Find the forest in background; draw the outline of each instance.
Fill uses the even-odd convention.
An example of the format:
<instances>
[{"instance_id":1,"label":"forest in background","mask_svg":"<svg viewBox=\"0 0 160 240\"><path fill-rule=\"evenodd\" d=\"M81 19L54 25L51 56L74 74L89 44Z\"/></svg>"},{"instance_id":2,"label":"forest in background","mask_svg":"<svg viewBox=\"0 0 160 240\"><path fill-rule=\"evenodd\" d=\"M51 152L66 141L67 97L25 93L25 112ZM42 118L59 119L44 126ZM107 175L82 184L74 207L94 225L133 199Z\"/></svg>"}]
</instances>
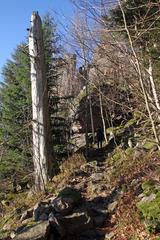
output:
<instances>
[{"instance_id":1,"label":"forest in background","mask_svg":"<svg viewBox=\"0 0 160 240\"><path fill-rule=\"evenodd\" d=\"M66 137L70 134L66 132L71 122L69 109L74 97L78 95L84 86L87 89L85 94L89 96L88 120L89 130L93 135L99 121L103 126L104 129L112 126L116 126L116 118L121 118L118 124L125 122L125 118L133 116L137 113L139 118L143 118L146 128L144 131L147 139L149 137L159 145L159 112L160 108L159 101L159 47L158 43L159 35L159 1L134 1L120 2L104 1L72 2L77 9L77 14L70 23L70 28L66 29L65 42L64 37L59 35L56 29L56 24L51 14L46 14L43 20L43 25L45 52L46 75L48 80L48 87L50 114L50 120L52 123L52 139L54 143L56 151L63 152L67 145L68 140L63 138L65 132ZM2 178L7 177L7 174L13 174L16 170L21 172L23 168L30 170L32 165L31 108L30 71L30 66L27 40L19 45L13 53L11 59L7 61L3 69L4 82L1 85L1 109L1 128L0 132L1 140L1 153L0 174ZM71 42L72 53L66 52L65 43L68 48L67 42ZM96 120L96 117L92 116L97 110L103 120ZM80 117L81 124L84 126L85 118ZM103 105L102 110L98 103L99 98ZM89 119L94 118L95 124ZM72 61L73 53L76 58ZM82 116L84 112L78 114ZM71 56L67 58L67 54ZM69 90L65 92L64 89Z\"/></svg>"},{"instance_id":2,"label":"forest in background","mask_svg":"<svg viewBox=\"0 0 160 240\"><path fill-rule=\"evenodd\" d=\"M160 80L160 51L159 47L160 23L160 4L158 0L140 0L114 1L104 0L76 1L72 0L73 5L76 9L77 13L71 21L68 29L64 28L65 35L59 34L52 14L47 13L42 20L45 55L45 65L48 88L50 123L51 127L50 131L52 140L51 149L54 154L54 175L58 173L61 167L74 152L74 147L72 141L72 135L74 131L74 126L80 126L80 134L85 134L85 146L82 151L86 159L90 153L90 138L94 140L97 127L101 125L103 129L106 146L112 138L113 140L124 149L139 147L147 145L154 147L157 152L160 147L160 141L159 137L160 131L160 99ZM20 180L28 176L32 178L34 169L32 158L32 110L30 74L30 59L27 39L13 51L12 58L6 62L3 68L3 74L4 80L0 87L0 179L4 181L16 177Z\"/></svg>"}]
</instances>

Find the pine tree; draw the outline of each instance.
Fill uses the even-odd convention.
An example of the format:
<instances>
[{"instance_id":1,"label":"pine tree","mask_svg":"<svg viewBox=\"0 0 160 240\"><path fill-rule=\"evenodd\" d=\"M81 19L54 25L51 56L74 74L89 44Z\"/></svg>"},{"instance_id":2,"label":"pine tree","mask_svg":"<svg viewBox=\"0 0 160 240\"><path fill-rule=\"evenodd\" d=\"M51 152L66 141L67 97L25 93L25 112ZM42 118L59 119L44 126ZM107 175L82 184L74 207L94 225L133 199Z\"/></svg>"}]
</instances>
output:
<instances>
[{"instance_id":1,"label":"pine tree","mask_svg":"<svg viewBox=\"0 0 160 240\"><path fill-rule=\"evenodd\" d=\"M32 154L32 121L31 98L30 67L30 62L28 50L28 44L25 42L17 46L17 47L13 53L11 59L7 61L3 69L4 82L0 87L0 98L1 102L0 109L0 148L5 150L0 158L1 158L0 167L0 176L4 177L17 171L22 173L24 168L27 171L33 171ZM66 106L66 99L61 98L59 95L59 88L58 84L60 71L59 70L64 63L60 53L60 48L58 44L59 37L56 30L56 26L53 18L51 14L47 13L42 21L45 55L45 66L48 83L49 108L51 127L51 133L53 142L51 145L51 153L55 148L55 152L61 152L59 157L62 158L68 135L69 130L66 124L67 111Z\"/></svg>"},{"instance_id":2,"label":"pine tree","mask_svg":"<svg viewBox=\"0 0 160 240\"><path fill-rule=\"evenodd\" d=\"M3 69L4 82L1 86L0 91L1 106L0 107L0 127L0 142L5 150L6 150L2 157L2 161L0 163L0 174L3 177L15 171L23 172L24 167L28 166L28 170L32 171L33 168L32 163L32 138L31 123L32 115L31 104L31 100L30 67L30 62L29 58L28 47L26 43L21 43L23 44L18 45L12 56L12 59L7 61ZM54 66L57 52L56 44L57 40L56 29L53 18L50 14L46 14L43 21L44 42L45 48L45 56L46 72L49 83L48 90L49 88L50 102L51 102L51 86L56 86L56 82L57 78L56 74L57 68Z\"/></svg>"},{"instance_id":3,"label":"pine tree","mask_svg":"<svg viewBox=\"0 0 160 240\"><path fill-rule=\"evenodd\" d=\"M51 126L51 130L54 152L59 160L60 160L67 155L67 144L69 132L68 124L66 120L68 115L68 106L67 101L68 99L66 95L63 99L60 95L59 88L60 71L61 67L65 64L65 61L61 55L61 50L60 52L61 47L59 43L60 37L57 33L54 19L51 14L47 13L43 20L44 37L45 57L48 85L49 103L49 107Z\"/></svg>"},{"instance_id":4,"label":"pine tree","mask_svg":"<svg viewBox=\"0 0 160 240\"><path fill-rule=\"evenodd\" d=\"M8 167L13 173L17 169L21 170L25 165L29 169L31 165L31 131L30 127L31 115L31 110L30 106L31 102L30 93L29 65L29 61L28 57L24 51L26 44L22 42L17 48L12 56L12 60L8 61L5 65L3 69L4 83L1 87L1 98L2 102L1 111L1 117L0 121L1 127L1 141L5 146L7 150L7 154L3 156L1 163L3 169L3 165L8 165ZM3 170L3 175L5 172Z\"/></svg>"}]
</instances>

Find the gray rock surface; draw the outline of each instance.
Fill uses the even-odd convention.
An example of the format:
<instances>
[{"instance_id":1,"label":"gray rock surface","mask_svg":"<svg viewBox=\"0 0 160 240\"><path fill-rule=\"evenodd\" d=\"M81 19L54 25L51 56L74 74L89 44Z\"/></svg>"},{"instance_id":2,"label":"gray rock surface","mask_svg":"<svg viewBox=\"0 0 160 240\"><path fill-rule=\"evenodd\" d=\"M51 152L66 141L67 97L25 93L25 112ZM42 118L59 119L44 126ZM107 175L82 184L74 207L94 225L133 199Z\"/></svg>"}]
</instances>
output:
<instances>
[{"instance_id":1,"label":"gray rock surface","mask_svg":"<svg viewBox=\"0 0 160 240\"><path fill-rule=\"evenodd\" d=\"M66 215L72 212L72 211L74 207L74 200L70 197L71 198L64 197L64 199L61 195L61 197L57 197L52 204L52 205L56 212L60 213L62 215Z\"/></svg>"},{"instance_id":2,"label":"gray rock surface","mask_svg":"<svg viewBox=\"0 0 160 240\"><path fill-rule=\"evenodd\" d=\"M156 197L156 194L153 193L148 196L143 197L140 202L140 203L149 202L153 201Z\"/></svg>"},{"instance_id":3,"label":"gray rock surface","mask_svg":"<svg viewBox=\"0 0 160 240\"><path fill-rule=\"evenodd\" d=\"M108 211L110 212L114 212L118 204L118 202L116 201L113 202L108 205Z\"/></svg>"},{"instance_id":4,"label":"gray rock surface","mask_svg":"<svg viewBox=\"0 0 160 240\"><path fill-rule=\"evenodd\" d=\"M84 166L72 176L69 180L69 186L60 191L57 197L50 196L47 200L39 202L34 208L30 209L24 213L21 217L22 222L27 221L25 225L20 232L16 232L17 236L13 239L18 240L39 240L43 239L52 240L57 239L57 235L59 239L74 239L75 237L79 240L84 240L101 239L105 236L100 236L101 234L96 232L97 227L103 227L109 215L108 212L108 203L110 203L109 208L111 212L116 208L117 204L116 199L118 195L118 191L114 189L110 190L106 181L104 173L101 172L101 167L97 166L96 162L91 162L93 163L88 163ZM27 218L31 218L38 223L32 227L28 228L25 226L29 224ZM90 200L82 197L89 191L90 193ZM108 201L108 194L112 196Z\"/></svg>"},{"instance_id":5,"label":"gray rock surface","mask_svg":"<svg viewBox=\"0 0 160 240\"><path fill-rule=\"evenodd\" d=\"M39 223L38 223L32 227L29 228L24 230L20 233L14 238L12 239L17 240L44 240L48 238L50 230L50 223L49 225L48 221L44 221ZM53 238L52 240L54 240Z\"/></svg>"},{"instance_id":6,"label":"gray rock surface","mask_svg":"<svg viewBox=\"0 0 160 240\"><path fill-rule=\"evenodd\" d=\"M39 221L40 220L40 216L44 213L46 212L46 206L41 203L38 203L34 208L33 217L35 221Z\"/></svg>"},{"instance_id":7,"label":"gray rock surface","mask_svg":"<svg viewBox=\"0 0 160 240\"><path fill-rule=\"evenodd\" d=\"M32 218L33 216L33 210L35 209L32 208L30 209L29 209L23 213L20 219L21 221L25 220L29 218Z\"/></svg>"}]
</instances>

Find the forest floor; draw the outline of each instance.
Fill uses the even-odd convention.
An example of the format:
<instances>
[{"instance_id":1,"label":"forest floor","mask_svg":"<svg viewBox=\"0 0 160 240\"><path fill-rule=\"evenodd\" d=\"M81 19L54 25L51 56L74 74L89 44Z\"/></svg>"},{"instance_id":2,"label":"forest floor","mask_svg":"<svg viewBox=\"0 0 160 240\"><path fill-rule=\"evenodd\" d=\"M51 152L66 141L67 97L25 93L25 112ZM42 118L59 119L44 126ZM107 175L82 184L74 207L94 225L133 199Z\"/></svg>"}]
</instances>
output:
<instances>
[{"instance_id":1,"label":"forest floor","mask_svg":"<svg viewBox=\"0 0 160 240\"><path fill-rule=\"evenodd\" d=\"M89 149L89 154L87 158L85 156L85 150L83 146L80 153L76 153L61 165L59 174L51 180L47 187L48 191L46 195L28 190L21 189L15 195L11 190L11 185L8 187L5 182L0 182L3 187L3 196L1 196L1 214L0 223L1 239L10 239L3 236L15 235L29 224L34 221L33 217L26 221L21 218L24 212L28 209L33 208L38 203L45 201L50 198L56 197L59 193L68 187L77 191L82 195L82 202L73 209L74 214L79 209L86 208L102 214L101 216L97 215L93 222L98 222L93 229L85 234L67 236L58 239L77 239L85 240L90 239L101 240L105 239L124 240L156 240L160 239L159 223L160 221L160 169L160 153L156 149L136 148L137 147L123 149L120 145L112 141L101 149L97 149L95 145ZM103 219L102 215L106 216Z\"/></svg>"}]
</instances>

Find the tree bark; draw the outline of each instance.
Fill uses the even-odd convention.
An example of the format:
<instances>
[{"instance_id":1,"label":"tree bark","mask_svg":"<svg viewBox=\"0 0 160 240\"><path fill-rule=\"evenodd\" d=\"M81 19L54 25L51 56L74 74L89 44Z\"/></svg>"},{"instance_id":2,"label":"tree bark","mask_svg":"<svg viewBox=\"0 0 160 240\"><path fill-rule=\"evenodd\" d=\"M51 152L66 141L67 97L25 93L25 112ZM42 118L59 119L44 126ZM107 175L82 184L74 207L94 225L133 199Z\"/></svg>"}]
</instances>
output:
<instances>
[{"instance_id":1,"label":"tree bark","mask_svg":"<svg viewBox=\"0 0 160 240\"><path fill-rule=\"evenodd\" d=\"M92 104L91 95L89 95L89 104L90 112L91 126L93 139L93 143L95 143L95 135L94 124L93 117Z\"/></svg>"},{"instance_id":2,"label":"tree bark","mask_svg":"<svg viewBox=\"0 0 160 240\"><path fill-rule=\"evenodd\" d=\"M106 131L106 127L104 117L103 109L102 100L102 95L100 87L99 89L99 94L100 108L101 116L103 127L104 136L106 144L108 143L107 138Z\"/></svg>"},{"instance_id":3,"label":"tree bark","mask_svg":"<svg viewBox=\"0 0 160 240\"><path fill-rule=\"evenodd\" d=\"M158 110L160 110L160 106L159 101L157 94L156 88L153 76L153 74L152 61L150 57L149 60L149 67L147 71L149 75L149 78L150 82L153 95L154 99L157 109Z\"/></svg>"},{"instance_id":4,"label":"tree bark","mask_svg":"<svg viewBox=\"0 0 160 240\"><path fill-rule=\"evenodd\" d=\"M45 72L44 51L42 31L42 25L41 20L37 12L33 12L31 18L31 26L29 40L29 50L31 65L31 80L32 102L32 107L33 121L32 127L33 127L32 131L33 137L33 158L35 174L35 185L38 190L44 190L47 182L49 178L52 174L52 168L53 164L50 156L50 152L49 125L48 100L48 96L47 81Z\"/></svg>"},{"instance_id":5,"label":"tree bark","mask_svg":"<svg viewBox=\"0 0 160 240\"><path fill-rule=\"evenodd\" d=\"M86 99L85 114L85 137L86 145L85 154L87 158L89 155L89 146L88 131L88 109L89 111L88 107L89 103L88 105L88 83L86 83Z\"/></svg>"}]
</instances>

